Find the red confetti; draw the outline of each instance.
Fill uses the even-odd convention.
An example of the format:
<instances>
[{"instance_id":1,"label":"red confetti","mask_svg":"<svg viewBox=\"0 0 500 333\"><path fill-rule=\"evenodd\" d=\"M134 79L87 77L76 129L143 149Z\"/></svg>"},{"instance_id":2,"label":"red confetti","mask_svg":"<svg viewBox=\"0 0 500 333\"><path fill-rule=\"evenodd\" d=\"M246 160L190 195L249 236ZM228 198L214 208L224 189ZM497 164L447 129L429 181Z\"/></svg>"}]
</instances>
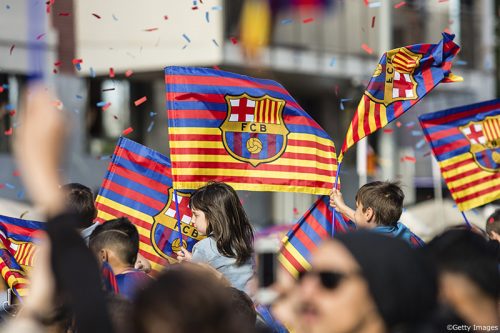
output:
<instances>
[{"instance_id":1,"label":"red confetti","mask_svg":"<svg viewBox=\"0 0 500 333\"><path fill-rule=\"evenodd\" d=\"M2 189L6 186L4 184L0 184L0 189Z\"/></svg>"},{"instance_id":2,"label":"red confetti","mask_svg":"<svg viewBox=\"0 0 500 333\"><path fill-rule=\"evenodd\" d=\"M306 18L308 19L304 19L303 22L305 24L310 23L314 21L314 18Z\"/></svg>"},{"instance_id":3,"label":"red confetti","mask_svg":"<svg viewBox=\"0 0 500 333\"><path fill-rule=\"evenodd\" d=\"M192 10L196 10L199 8L196 6L194 6L193 5Z\"/></svg>"},{"instance_id":4,"label":"red confetti","mask_svg":"<svg viewBox=\"0 0 500 333\"><path fill-rule=\"evenodd\" d=\"M299 212L297 208L293 208L293 214L297 215Z\"/></svg>"},{"instance_id":5,"label":"red confetti","mask_svg":"<svg viewBox=\"0 0 500 333\"><path fill-rule=\"evenodd\" d=\"M14 170L12 174L13 177L19 177L20 176L20 172L18 170Z\"/></svg>"},{"instance_id":6,"label":"red confetti","mask_svg":"<svg viewBox=\"0 0 500 333\"><path fill-rule=\"evenodd\" d=\"M57 60L54 64L54 66L59 66L63 63L62 62L58 60L58 62Z\"/></svg>"},{"instance_id":7,"label":"red confetti","mask_svg":"<svg viewBox=\"0 0 500 333\"><path fill-rule=\"evenodd\" d=\"M369 5L369 0L364 0L364 4L367 8Z\"/></svg>"},{"instance_id":8,"label":"red confetti","mask_svg":"<svg viewBox=\"0 0 500 333\"><path fill-rule=\"evenodd\" d=\"M394 5L394 8L397 9L407 4L406 3L405 1L404 1L399 2L398 4Z\"/></svg>"},{"instance_id":9,"label":"red confetti","mask_svg":"<svg viewBox=\"0 0 500 333\"><path fill-rule=\"evenodd\" d=\"M43 38L46 34L47 33L43 33L39 35L36 37L36 40L39 40Z\"/></svg>"},{"instance_id":10,"label":"red confetti","mask_svg":"<svg viewBox=\"0 0 500 333\"><path fill-rule=\"evenodd\" d=\"M0 86L0 92L1 94L4 90L3 86Z\"/></svg>"},{"instance_id":11,"label":"red confetti","mask_svg":"<svg viewBox=\"0 0 500 333\"><path fill-rule=\"evenodd\" d=\"M105 111L110 108L111 104L111 102L107 102L102 108L103 111Z\"/></svg>"},{"instance_id":12,"label":"red confetti","mask_svg":"<svg viewBox=\"0 0 500 333\"><path fill-rule=\"evenodd\" d=\"M384 129L383 132L386 133L393 133L393 129Z\"/></svg>"},{"instance_id":13,"label":"red confetti","mask_svg":"<svg viewBox=\"0 0 500 333\"><path fill-rule=\"evenodd\" d=\"M217 70L220 70L220 67L216 65L211 67L215 69Z\"/></svg>"},{"instance_id":14,"label":"red confetti","mask_svg":"<svg viewBox=\"0 0 500 333\"><path fill-rule=\"evenodd\" d=\"M372 17L371 28L374 28L375 24L376 17L374 16Z\"/></svg>"},{"instance_id":15,"label":"red confetti","mask_svg":"<svg viewBox=\"0 0 500 333\"><path fill-rule=\"evenodd\" d=\"M97 15L99 14L92 13L92 15L98 19L101 19L101 16Z\"/></svg>"},{"instance_id":16,"label":"red confetti","mask_svg":"<svg viewBox=\"0 0 500 333\"><path fill-rule=\"evenodd\" d=\"M114 78L115 76L114 68L112 67L110 67L109 70L109 76L110 78Z\"/></svg>"},{"instance_id":17,"label":"red confetti","mask_svg":"<svg viewBox=\"0 0 500 333\"><path fill-rule=\"evenodd\" d=\"M149 29L146 29L143 31L150 32L159 30L159 28L147 28Z\"/></svg>"},{"instance_id":18,"label":"red confetti","mask_svg":"<svg viewBox=\"0 0 500 333\"><path fill-rule=\"evenodd\" d=\"M58 71L55 67L53 70L53 74L57 74L58 72Z\"/></svg>"},{"instance_id":19,"label":"red confetti","mask_svg":"<svg viewBox=\"0 0 500 333\"><path fill-rule=\"evenodd\" d=\"M12 126L11 128L5 131L4 132L5 135L8 136L12 135L13 131L13 130Z\"/></svg>"},{"instance_id":20,"label":"red confetti","mask_svg":"<svg viewBox=\"0 0 500 333\"><path fill-rule=\"evenodd\" d=\"M76 59L76 58L72 60L72 64L74 65L83 63L83 60L81 59Z\"/></svg>"},{"instance_id":21,"label":"red confetti","mask_svg":"<svg viewBox=\"0 0 500 333\"><path fill-rule=\"evenodd\" d=\"M164 20L168 20L168 16L166 15L163 16Z\"/></svg>"},{"instance_id":22,"label":"red confetti","mask_svg":"<svg viewBox=\"0 0 500 333\"><path fill-rule=\"evenodd\" d=\"M117 120L118 120L118 117L115 115L113 115L114 119Z\"/></svg>"},{"instance_id":23,"label":"red confetti","mask_svg":"<svg viewBox=\"0 0 500 333\"><path fill-rule=\"evenodd\" d=\"M60 16L67 17L71 15L71 13L67 12L61 12L57 15Z\"/></svg>"},{"instance_id":24,"label":"red confetti","mask_svg":"<svg viewBox=\"0 0 500 333\"><path fill-rule=\"evenodd\" d=\"M363 43L361 46L365 52L369 54L373 54L373 51L368 45Z\"/></svg>"},{"instance_id":25,"label":"red confetti","mask_svg":"<svg viewBox=\"0 0 500 333\"><path fill-rule=\"evenodd\" d=\"M50 14L51 12L51 8L55 1L56 0L50 0L46 2L46 13Z\"/></svg>"},{"instance_id":26,"label":"red confetti","mask_svg":"<svg viewBox=\"0 0 500 333\"><path fill-rule=\"evenodd\" d=\"M11 110L10 112L9 110L9 114L12 118L16 113L16 110Z\"/></svg>"},{"instance_id":27,"label":"red confetti","mask_svg":"<svg viewBox=\"0 0 500 333\"><path fill-rule=\"evenodd\" d=\"M131 133L132 131L133 133L133 129L134 128L130 127L126 129L122 132L122 135L126 136L127 135Z\"/></svg>"},{"instance_id":28,"label":"red confetti","mask_svg":"<svg viewBox=\"0 0 500 333\"><path fill-rule=\"evenodd\" d=\"M12 53L15 47L15 44L13 44L10 49L10 55L12 55Z\"/></svg>"},{"instance_id":29,"label":"red confetti","mask_svg":"<svg viewBox=\"0 0 500 333\"><path fill-rule=\"evenodd\" d=\"M416 158L411 156L407 156L403 157L404 160L409 162L414 163L416 162Z\"/></svg>"},{"instance_id":30,"label":"red confetti","mask_svg":"<svg viewBox=\"0 0 500 333\"><path fill-rule=\"evenodd\" d=\"M237 38L233 37L230 37L230 41L231 39L232 44L236 45L238 42Z\"/></svg>"},{"instance_id":31,"label":"red confetti","mask_svg":"<svg viewBox=\"0 0 500 333\"><path fill-rule=\"evenodd\" d=\"M125 75L127 78L133 75L133 71L129 69L129 71L128 69L125 73Z\"/></svg>"},{"instance_id":32,"label":"red confetti","mask_svg":"<svg viewBox=\"0 0 500 333\"><path fill-rule=\"evenodd\" d=\"M398 122L397 120L396 125L398 128L402 126L402 124L399 120Z\"/></svg>"},{"instance_id":33,"label":"red confetti","mask_svg":"<svg viewBox=\"0 0 500 333\"><path fill-rule=\"evenodd\" d=\"M139 99L134 102L135 106L138 106L142 104L147 101L147 97L145 96Z\"/></svg>"}]
</instances>

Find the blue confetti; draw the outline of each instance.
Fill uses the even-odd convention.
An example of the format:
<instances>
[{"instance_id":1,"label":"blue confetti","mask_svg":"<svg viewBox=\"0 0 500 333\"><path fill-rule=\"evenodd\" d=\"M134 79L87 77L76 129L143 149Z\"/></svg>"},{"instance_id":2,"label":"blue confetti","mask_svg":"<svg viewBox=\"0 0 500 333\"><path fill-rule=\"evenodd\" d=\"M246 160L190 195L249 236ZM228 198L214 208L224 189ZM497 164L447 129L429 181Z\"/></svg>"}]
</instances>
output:
<instances>
[{"instance_id":1,"label":"blue confetti","mask_svg":"<svg viewBox=\"0 0 500 333\"><path fill-rule=\"evenodd\" d=\"M222 10L224 8L221 6L215 6L211 7L211 10L218 11L218 10Z\"/></svg>"},{"instance_id":2,"label":"blue confetti","mask_svg":"<svg viewBox=\"0 0 500 333\"><path fill-rule=\"evenodd\" d=\"M99 160L107 160L111 158L113 156L109 155L103 155L105 156L101 156L100 155Z\"/></svg>"},{"instance_id":3,"label":"blue confetti","mask_svg":"<svg viewBox=\"0 0 500 333\"><path fill-rule=\"evenodd\" d=\"M336 62L336 58L334 56L330 61L330 66L333 67L334 66Z\"/></svg>"},{"instance_id":4,"label":"blue confetti","mask_svg":"<svg viewBox=\"0 0 500 333\"><path fill-rule=\"evenodd\" d=\"M350 101L353 99L351 98L347 98L345 99L341 99L341 102L345 102Z\"/></svg>"},{"instance_id":5,"label":"blue confetti","mask_svg":"<svg viewBox=\"0 0 500 333\"><path fill-rule=\"evenodd\" d=\"M73 112L77 114L81 113L80 112L79 109L73 109Z\"/></svg>"},{"instance_id":6,"label":"blue confetti","mask_svg":"<svg viewBox=\"0 0 500 333\"><path fill-rule=\"evenodd\" d=\"M458 66L463 66L467 65L467 61L461 60L459 60L455 62L455 65Z\"/></svg>"},{"instance_id":7,"label":"blue confetti","mask_svg":"<svg viewBox=\"0 0 500 333\"><path fill-rule=\"evenodd\" d=\"M9 89L9 84L4 84L1 86L5 89Z\"/></svg>"},{"instance_id":8,"label":"blue confetti","mask_svg":"<svg viewBox=\"0 0 500 333\"><path fill-rule=\"evenodd\" d=\"M106 102L102 101L99 102L95 105L98 107L102 107L106 105Z\"/></svg>"},{"instance_id":9,"label":"blue confetti","mask_svg":"<svg viewBox=\"0 0 500 333\"><path fill-rule=\"evenodd\" d=\"M118 21L118 19L113 13L112 15L113 19L116 21Z\"/></svg>"},{"instance_id":10,"label":"blue confetti","mask_svg":"<svg viewBox=\"0 0 500 333\"><path fill-rule=\"evenodd\" d=\"M150 117L153 117L157 115L158 114L154 112L150 112Z\"/></svg>"},{"instance_id":11,"label":"blue confetti","mask_svg":"<svg viewBox=\"0 0 500 333\"><path fill-rule=\"evenodd\" d=\"M79 95L76 95L76 98L79 99L83 99L83 96Z\"/></svg>"},{"instance_id":12,"label":"blue confetti","mask_svg":"<svg viewBox=\"0 0 500 333\"><path fill-rule=\"evenodd\" d=\"M182 36L189 44L191 41L187 35L185 34L182 35Z\"/></svg>"},{"instance_id":13,"label":"blue confetti","mask_svg":"<svg viewBox=\"0 0 500 333\"><path fill-rule=\"evenodd\" d=\"M212 41L218 48L219 46L219 45L215 39L212 39Z\"/></svg>"},{"instance_id":14,"label":"blue confetti","mask_svg":"<svg viewBox=\"0 0 500 333\"><path fill-rule=\"evenodd\" d=\"M75 66L75 68L79 71L81 71L81 67L80 63L76 63Z\"/></svg>"},{"instance_id":15,"label":"blue confetti","mask_svg":"<svg viewBox=\"0 0 500 333\"><path fill-rule=\"evenodd\" d=\"M93 68L91 66L90 71L90 76L93 78L97 77L96 76L96 74Z\"/></svg>"},{"instance_id":16,"label":"blue confetti","mask_svg":"<svg viewBox=\"0 0 500 333\"><path fill-rule=\"evenodd\" d=\"M193 6L197 6L197 1L195 0L193 0Z\"/></svg>"},{"instance_id":17,"label":"blue confetti","mask_svg":"<svg viewBox=\"0 0 500 333\"><path fill-rule=\"evenodd\" d=\"M422 132L418 130L413 130L412 132L411 130L411 135L414 136L418 136L422 135Z\"/></svg>"},{"instance_id":18,"label":"blue confetti","mask_svg":"<svg viewBox=\"0 0 500 333\"><path fill-rule=\"evenodd\" d=\"M425 139L421 139L421 140L417 142L416 147L418 149L422 148L423 147L425 143Z\"/></svg>"},{"instance_id":19,"label":"blue confetti","mask_svg":"<svg viewBox=\"0 0 500 333\"><path fill-rule=\"evenodd\" d=\"M15 186L9 183L5 183L5 186L10 189L15 189Z\"/></svg>"},{"instance_id":20,"label":"blue confetti","mask_svg":"<svg viewBox=\"0 0 500 333\"><path fill-rule=\"evenodd\" d=\"M372 2L374 3L369 3L368 7L371 8L377 8L381 7L381 2Z\"/></svg>"},{"instance_id":21,"label":"blue confetti","mask_svg":"<svg viewBox=\"0 0 500 333\"><path fill-rule=\"evenodd\" d=\"M205 14L205 18L208 24L209 23L210 23L209 17L209 13L208 10Z\"/></svg>"},{"instance_id":22,"label":"blue confetti","mask_svg":"<svg viewBox=\"0 0 500 333\"><path fill-rule=\"evenodd\" d=\"M8 10L11 8L10 5L7 4L6 7L7 11Z\"/></svg>"},{"instance_id":23,"label":"blue confetti","mask_svg":"<svg viewBox=\"0 0 500 333\"><path fill-rule=\"evenodd\" d=\"M281 21L281 24L284 25L291 24L293 21L293 19L285 19Z\"/></svg>"},{"instance_id":24,"label":"blue confetti","mask_svg":"<svg viewBox=\"0 0 500 333\"><path fill-rule=\"evenodd\" d=\"M187 44L182 47L183 50L187 48L188 44Z\"/></svg>"},{"instance_id":25,"label":"blue confetti","mask_svg":"<svg viewBox=\"0 0 500 333\"><path fill-rule=\"evenodd\" d=\"M25 194L24 190L21 190L17 192L17 198L20 199L24 199Z\"/></svg>"},{"instance_id":26,"label":"blue confetti","mask_svg":"<svg viewBox=\"0 0 500 333\"><path fill-rule=\"evenodd\" d=\"M148 133L151 132L152 129L154 125L154 121L152 121L148 127L147 131Z\"/></svg>"},{"instance_id":27,"label":"blue confetti","mask_svg":"<svg viewBox=\"0 0 500 333\"><path fill-rule=\"evenodd\" d=\"M5 106L5 110L7 111L11 111L15 109L15 107L11 104L6 104Z\"/></svg>"},{"instance_id":28,"label":"blue confetti","mask_svg":"<svg viewBox=\"0 0 500 333\"><path fill-rule=\"evenodd\" d=\"M407 128L410 128L414 126L415 124L415 122L413 121L409 122L405 125Z\"/></svg>"}]
</instances>

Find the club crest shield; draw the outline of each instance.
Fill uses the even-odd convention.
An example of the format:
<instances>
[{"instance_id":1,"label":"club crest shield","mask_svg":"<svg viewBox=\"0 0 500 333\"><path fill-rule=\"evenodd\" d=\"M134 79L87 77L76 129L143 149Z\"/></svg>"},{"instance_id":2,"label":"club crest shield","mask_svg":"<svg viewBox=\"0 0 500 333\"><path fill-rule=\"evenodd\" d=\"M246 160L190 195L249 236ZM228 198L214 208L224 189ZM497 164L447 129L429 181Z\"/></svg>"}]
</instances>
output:
<instances>
[{"instance_id":1,"label":"club crest shield","mask_svg":"<svg viewBox=\"0 0 500 333\"><path fill-rule=\"evenodd\" d=\"M191 251L195 243L206 237L199 234L197 230L190 224L191 220L191 211L188 206L189 202L190 194L177 191L178 209L180 216L182 236L182 244L180 244L179 237L179 228L177 218L177 212L173 188L169 188L168 193L168 200L164 208L157 215L153 217L154 221L151 229L151 233L150 237L152 246L159 255L171 262L175 262L177 257L176 253L182 246Z\"/></svg>"},{"instance_id":2,"label":"club crest shield","mask_svg":"<svg viewBox=\"0 0 500 333\"><path fill-rule=\"evenodd\" d=\"M474 158L478 166L487 171L497 172L500 171L500 115L496 116L488 117L481 121L477 121L469 122L467 125L460 127L460 131L463 133L470 143L470 151Z\"/></svg>"},{"instance_id":3,"label":"club crest shield","mask_svg":"<svg viewBox=\"0 0 500 333\"><path fill-rule=\"evenodd\" d=\"M267 163L272 162L279 158L285 151L287 144L287 138L289 131L284 123L283 114L283 110L286 104L285 100L274 98L268 95L257 97L248 96L246 93L238 96L226 95L227 108L227 115L220 127L222 132L223 144L227 152L233 157L239 161L246 162L255 167L262 163Z\"/></svg>"},{"instance_id":4,"label":"club crest shield","mask_svg":"<svg viewBox=\"0 0 500 333\"><path fill-rule=\"evenodd\" d=\"M378 65L372 78L369 83L365 93L369 98L375 102L383 104L387 107L395 101L415 100L418 98L417 91L418 84L414 78L415 69L419 67L422 54L416 54L403 47L398 49L392 50L386 53L385 63L379 64Z\"/></svg>"}]
</instances>

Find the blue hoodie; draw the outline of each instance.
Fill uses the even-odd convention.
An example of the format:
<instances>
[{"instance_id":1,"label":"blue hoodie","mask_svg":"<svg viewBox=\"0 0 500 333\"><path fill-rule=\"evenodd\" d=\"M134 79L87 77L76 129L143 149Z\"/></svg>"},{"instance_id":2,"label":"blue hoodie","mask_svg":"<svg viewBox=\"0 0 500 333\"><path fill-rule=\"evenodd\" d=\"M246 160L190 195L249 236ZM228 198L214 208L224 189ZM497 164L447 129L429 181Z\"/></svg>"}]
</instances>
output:
<instances>
[{"instance_id":1,"label":"blue hoodie","mask_svg":"<svg viewBox=\"0 0 500 333\"><path fill-rule=\"evenodd\" d=\"M402 239L406 241L414 248L418 248L424 246L425 244L422 239L421 239L410 231L410 229L400 222L396 222L398 223L394 226L378 226L372 229L374 232L389 235L393 237Z\"/></svg>"}]
</instances>

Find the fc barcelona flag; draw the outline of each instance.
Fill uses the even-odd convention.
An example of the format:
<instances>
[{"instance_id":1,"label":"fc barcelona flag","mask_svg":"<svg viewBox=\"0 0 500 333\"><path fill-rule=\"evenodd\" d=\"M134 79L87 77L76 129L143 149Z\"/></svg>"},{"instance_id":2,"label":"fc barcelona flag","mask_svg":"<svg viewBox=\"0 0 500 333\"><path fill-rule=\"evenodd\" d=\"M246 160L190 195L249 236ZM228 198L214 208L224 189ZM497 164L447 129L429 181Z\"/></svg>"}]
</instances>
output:
<instances>
[{"instance_id":1,"label":"fc barcelona flag","mask_svg":"<svg viewBox=\"0 0 500 333\"><path fill-rule=\"evenodd\" d=\"M278 259L282 265L292 276L297 277L299 273L310 269L311 252L325 239L332 237L332 209L329 205L329 196L320 196L317 200L292 228L284 238ZM334 229L335 233L345 233L356 228L354 223L344 218L343 215L333 210L335 217L335 222Z\"/></svg>"},{"instance_id":2,"label":"fc barcelona flag","mask_svg":"<svg viewBox=\"0 0 500 333\"><path fill-rule=\"evenodd\" d=\"M460 210L465 211L485 204L500 198L500 99L494 100L423 115L419 117L426 139L430 144L441 169L442 174L452 195Z\"/></svg>"},{"instance_id":3,"label":"fc barcelona flag","mask_svg":"<svg viewBox=\"0 0 500 333\"><path fill-rule=\"evenodd\" d=\"M96 207L98 211L97 222L102 223L106 221L120 217L126 217L138 228L140 243L140 253L151 262L152 269L157 272L161 270L165 264L176 262L176 256L175 252L180 250L179 230L182 232L182 246L190 250L201 237L194 227L190 225L191 217L191 212L188 206L190 193L177 192L177 209L172 184L170 162L167 157L149 148L122 137L119 140L102 185L96 200ZM182 224L179 229L178 221Z\"/></svg>"},{"instance_id":4,"label":"fc barcelona flag","mask_svg":"<svg viewBox=\"0 0 500 333\"><path fill-rule=\"evenodd\" d=\"M274 81L255 78L212 69L181 67L167 67L165 71L166 93L169 123L170 154L172 161L173 176L175 189L196 189L212 180L223 181L237 190L296 192L318 194L328 194L333 186L336 173L336 155L334 145L330 137L297 103L281 85Z\"/></svg>"},{"instance_id":5,"label":"fc barcelona flag","mask_svg":"<svg viewBox=\"0 0 500 333\"><path fill-rule=\"evenodd\" d=\"M461 48L453 42L454 35L443 33L443 39L437 44L419 44L399 48L388 51L382 57L364 93L348 129L339 157L339 162L342 161L344 153L358 141L386 125L400 116L414 105L441 82L451 82L462 81L461 77L456 76L451 73L452 60Z\"/></svg>"},{"instance_id":6,"label":"fc barcelona flag","mask_svg":"<svg viewBox=\"0 0 500 333\"><path fill-rule=\"evenodd\" d=\"M36 233L45 229L45 223L14 218L0 215L0 269L2 277L10 287L21 297L27 294L28 281L26 274L33 265L36 247L34 243L36 239Z\"/></svg>"}]
</instances>

